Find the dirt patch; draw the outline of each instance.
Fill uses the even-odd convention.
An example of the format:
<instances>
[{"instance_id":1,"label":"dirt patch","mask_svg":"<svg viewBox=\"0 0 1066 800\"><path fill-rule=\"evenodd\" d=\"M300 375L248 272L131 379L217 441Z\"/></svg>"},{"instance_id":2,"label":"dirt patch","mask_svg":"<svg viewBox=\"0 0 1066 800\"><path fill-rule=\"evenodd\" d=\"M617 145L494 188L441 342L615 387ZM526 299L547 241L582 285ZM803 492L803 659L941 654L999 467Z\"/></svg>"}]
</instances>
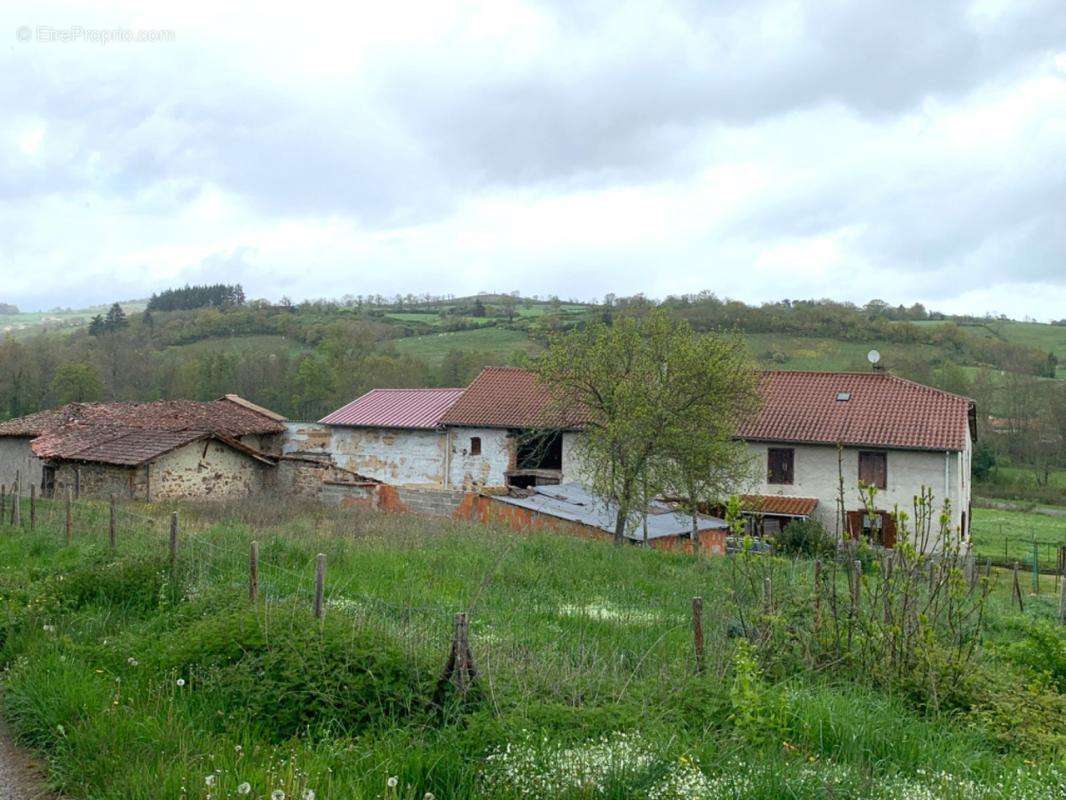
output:
<instances>
[{"instance_id":1,"label":"dirt patch","mask_svg":"<svg viewBox=\"0 0 1066 800\"><path fill-rule=\"evenodd\" d=\"M41 766L22 748L15 745L6 725L0 721L0 800L58 800L58 796L47 789Z\"/></svg>"}]
</instances>

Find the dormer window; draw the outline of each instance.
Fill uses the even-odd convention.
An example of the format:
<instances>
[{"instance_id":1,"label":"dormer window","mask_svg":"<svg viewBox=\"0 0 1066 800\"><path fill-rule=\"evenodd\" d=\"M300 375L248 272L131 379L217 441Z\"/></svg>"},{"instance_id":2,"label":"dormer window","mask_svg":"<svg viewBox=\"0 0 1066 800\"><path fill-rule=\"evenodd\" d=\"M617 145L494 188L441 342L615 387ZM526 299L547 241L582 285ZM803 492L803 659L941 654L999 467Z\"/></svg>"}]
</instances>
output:
<instances>
[{"instance_id":1,"label":"dormer window","mask_svg":"<svg viewBox=\"0 0 1066 800\"><path fill-rule=\"evenodd\" d=\"M851 392L838 392L836 395L836 400L839 402L848 402L851 398Z\"/></svg>"}]
</instances>

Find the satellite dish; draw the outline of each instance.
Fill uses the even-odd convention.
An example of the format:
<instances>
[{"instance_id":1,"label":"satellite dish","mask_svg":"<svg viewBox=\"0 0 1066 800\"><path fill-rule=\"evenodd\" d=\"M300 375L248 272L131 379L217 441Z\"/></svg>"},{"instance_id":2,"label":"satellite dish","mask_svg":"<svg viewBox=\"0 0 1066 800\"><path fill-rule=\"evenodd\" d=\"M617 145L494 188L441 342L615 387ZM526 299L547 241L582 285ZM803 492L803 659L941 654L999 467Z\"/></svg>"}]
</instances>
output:
<instances>
[{"instance_id":1,"label":"satellite dish","mask_svg":"<svg viewBox=\"0 0 1066 800\"><path fill-rule=\"evenodd\" d=\"M878 350L873 349L868 352L867 357L868 361L872 364L876 365L880 360L881 356Z\"/></svg>"}]
</instances>

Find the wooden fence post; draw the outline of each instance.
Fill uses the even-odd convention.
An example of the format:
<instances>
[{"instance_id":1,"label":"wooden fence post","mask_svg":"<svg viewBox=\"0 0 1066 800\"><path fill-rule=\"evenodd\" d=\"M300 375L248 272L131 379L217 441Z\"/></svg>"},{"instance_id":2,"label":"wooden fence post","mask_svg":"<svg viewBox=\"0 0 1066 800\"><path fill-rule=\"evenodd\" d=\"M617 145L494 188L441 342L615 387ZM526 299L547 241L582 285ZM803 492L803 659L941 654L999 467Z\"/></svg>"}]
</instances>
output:
<instances>
[{"instance_id":1,"label":"wooden fence post","mask_svg":"<svg viewBox=\"0 0 1066 800\"><path fill-rule=\"evenodd\" d=\"M0 524L2 524L5 518L7 489L6 484L0 483Z\"/></svg>"},{"instance_id":2,"label":"wooden fence post","mask_svg":"<svg viewBox=\"0 0 1066 800\"><path fill-rule=\"evenodd\" d=\"M319 553L316 557L315 592L314 603L314 614L315 618L320 620L324 618L324 589L326 562L326 558L325 554Z\"/></svg>"},{"instance_id":3,"label":"wooden fence post","mask_svg":"<svg viewBox=\"0 0 1066 800\"><path fill-rule=\"evenodd\" d=\"M30 489L30 530L32 531L36 529L37 507L37 502L36 484L31 484Z\"/></svg>"},{"instance_id":4,"label":"wooden fence post","mask_svg":"<svg viewBox=\"0 0 1066 800\"><path fill-rule=\"evenodd\" d=\"M1012 590L1013 600L1017 602L1019 611L1024 611L1023 601L1019 581L1019 565L1016 560L1013 565Z\"/></svg>"},{"instance_id":5,"label":"wooden fence post","mask_svg":"<svg viewBox=\"0 0 1066 800\"><path fill-rule=\"evenodd\" d=\"M21 496L21 479L20 474L17 470L16 475L16 479L13 492L12 525L16 527L21 526L21 506L20 502Z\"/></svg>"},{"instance_id":6,"label":"wooden fence post","mask_svg":"<svg viewBox=\"0 0 1066 800\"><path fill-rule=\"evenodd\" d=\"M74 469L74 477L75 481L74 488L74 498L80 500L81 478L80 465L76 465Z\"/></svg>"},{"instance_id":7,"label":"wooden fence post","mask_svg":"<svg viewBox=\"0 0 1066 800\"><path fill-rule=\"evenodd\" d=\"M170 525L169 546L170 570L172 581L176 581L178 560L178 534L179 526L177 512L171 513Z\"/></svg>"},{"instance_id":8,"label":"wooden fence post","mask_svg":"<svg viewBox=\"0 0 1066 800\"><path fill-rule=\"evenodd\" d=\"M68 547L72 542L73 535L72 526L73 521L72 516L72 506L71 491L68 487L66 494L65 503L65 540Z\"/></svg>"},{"instance_id":9,"label":"wooden fence post","mask_svg":"<svg viewBox=\"0 0 1066 800\"><path fill-rule=\"evenodd\" d=\"M854 609L858 609L861 598L861 586L862 564L860 560L857 559L852 562L853 569L852 582L852 601Z\"/></svg>"},{"instance_id":10,"label":"wooden fence post","mask_svg":"<svg viewBox=\"0 0 1066 800\"><path fill-rule=\"evenodd\" d=\"M109 547L111 551L115 551L117 546L117 528L116 505L116 496L113 492L109 498L109 516L108 539Z\"/></svg>"},{"instance_id":11,"label":"wooden fence post","mask_svg":"<svg viewBox=\"0 0 1066 800\"><path fill-rule=\"evenodd\" d=\"M813 581L812 585L813 597L813 606L814 622L816 627L820 627L821 617L821 609L820 586L821 581L822 565L820 559L815 559L813 566Z\"/></svg>"},{"instance_id":12,"label":"wooden fence post","mask_svg":"<svg viewBox=\"0 0 1066 800\"><path fill-rule=\"evenodd\" d=\"M766 575L763 580L763 600L765 613L770 616L773 612L773 599L772 582L771 577Z\"/></svg>"},{"instance_id":13,"label":"wooden fence post","mask_svg":"<svg viewBox=\"0 0 1066 800\"><path fill-rule=\"evenodd\" d=\"M703 602L701 597L697 596L692 598L691 604L692 608L692 617L695 663L695 670L698 675L703 672L704 664L704 640L702 620L703 612Z\"/></svg>"},{"instance_id":14,"label":"wooden fence post","mask_svg":"<svg viewBox=\"0 0 1066 800\"><path fill-rule=\"evenodd\" d=\"M252 541L250 545L249 570L249 599L252 604L257 603L259 583L259 545L257 541Z\"/></svg>"},{"instance_id":15,"label":"wooden fence post","mask_svg":"<svg viewBox=\"0 0 1066 800\"><path fill-rule=\"evenodd\" d=\"M467 615L464 611L455 615L454 632L447 662L435 690L432 703L438 707L442 705L446 688L449 682L453 683L461 694L465 695L468 689L478 679L469 642L469 631Z\"/></svg>"},{"instance_id":16,"label":"wooden fence post","mask_svg":"<svg viewBox=\"0 0 1066 800\"><path fill-rule=\"evenodd\" d=\"M1066 624L1066 560L1065 558L1061 572L1062 579L1060 583L1059 616L1060 622Z\"/></svg>"}]
</instances>

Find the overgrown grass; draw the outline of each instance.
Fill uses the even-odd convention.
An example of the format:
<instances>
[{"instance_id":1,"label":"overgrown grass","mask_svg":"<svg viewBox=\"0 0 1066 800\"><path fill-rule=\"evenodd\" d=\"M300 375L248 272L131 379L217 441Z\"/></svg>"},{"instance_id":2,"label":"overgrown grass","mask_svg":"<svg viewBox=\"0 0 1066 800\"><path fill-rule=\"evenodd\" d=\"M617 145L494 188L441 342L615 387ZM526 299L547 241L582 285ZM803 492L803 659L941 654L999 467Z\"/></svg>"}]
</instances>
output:
<instances>
[{"instance_id":1,"label":"overgrown grass","mask_svg":"<svg viewBox=\"0 0 1066 800\"><path fill-rule=\"evenodd\" d=\"M1066 516L1055 516L1046 514L1007 510L974 508L971 533L974 549L980 558L988 557L1003 562L1016 560L1025 567L1031 567L1034 549L1032 543L1034 539L1038 542L1037 548L1038 562L1042 568L1054 568L1057 563L1056 546L1066 546Z\"/></svg>"},{"instance_id":2,"label":"overgrown grass","mask_svg":"<svg viewBox=\"0 0 1066 800\"><path fill-rule=\"evenodd\" d=\"M57 787L72 798L285 797L349 798L680 797L1059 797L1064 789L1059 719L1042 719L1059 697L1025 655L1008 653L1028 627L1054 614L1054 596L1033 599L1023 616L1011 611L1005 589L993 595L988 663L1008 682L1036 687L1025 738L1005 737L993 710L924 716L903 697L876 691L859 676L798 671L775 680L755 674L743 695L736 692L731 563L543 535L523 536L492 528L439 520L251 503L226 507L178 507L182 522L177 572L169 568L166 519L121 513L117 553L106 549L106 511L93 503L78 506L72 545L65 544L61 513L44 504L35 532L0 525L0 658L5 663L3 711L23 742L45 753ZM430 702L449 646L454 612L468 611L478 684L465 699L450 692L440 707ZM706 671L698 676L692 670L690 597L705 598ZM327 555L326 619L317 623L310 614L315 556L318 551ZM775 585L808 592L810 563L772 561ZM247 553L253 538L260 547L259 601L248 602Z\"/></svg>"}]
</instances>

